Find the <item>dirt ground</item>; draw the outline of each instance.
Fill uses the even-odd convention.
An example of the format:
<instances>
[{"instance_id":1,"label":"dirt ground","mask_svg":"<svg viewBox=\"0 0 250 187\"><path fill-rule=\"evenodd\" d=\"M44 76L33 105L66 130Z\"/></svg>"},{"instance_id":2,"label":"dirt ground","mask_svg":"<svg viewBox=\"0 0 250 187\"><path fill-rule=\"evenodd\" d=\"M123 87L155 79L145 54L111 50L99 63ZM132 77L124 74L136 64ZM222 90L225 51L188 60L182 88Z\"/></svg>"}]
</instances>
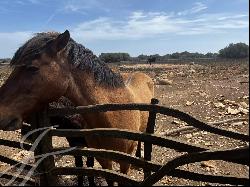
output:
<instances>
[{"instance_id":1,"label":"dirt ground","mask_svg":"<svg viewBox=\"0 0 250 187\"><path fill-rule=\"evenodd\" d=\"M232 64L220 63L215 64L205 64L201 65L197 64L175 65L165 64L156 64L150 65L146 64L138 65L125 65L113 66L111 67L122 72L132 72L139 71L144 72L151 76L155 82L155 97L161 102L158 104L177 109L187 113L204 122L213 122L222 121L235 118L240 119L235 122L217 124L217 126L226 129L246 134L249 134L249 67L248 63L236 63ZM183 132L172 137L185 141L215 149L219 148L222 149L238 147L249 144L245 142L230 139L203 131L192 131L190 132ZM249 177L249 167L222 161L208 161L199 163L185 165L179 168L200 173L208 173L218 175L226 175L242 177ZM164 133L188 125L177 119L168 116L158 115L155 129L156 133L164 136ZM153 146L153 162L164 164L168 160L182 154L170 149ZM156 184L159 185L220 185L218 184L199 182L175 178L166 176ZM0 145L1 154L19 160L31 154L30 152L10 149ZM10 132L6 132L0 131L0 138L19 140L20 136L20 131ZM73 166L72 157L68 156L57 157L57 165L64 166ZM139 180L143 178L143 172L132 167L129 175L134 178ZM4 67L0 67L0 85L5 80L10 71ZM67 185L71 185L76 184L75 177L65 176L63 179ZM55 138L53 142L55 146L68 145L64 139ZM8 168L8 165L0 162L0 172ZM96 182L103 183L100 177ZM94 167L100 167L96 161ZM4 183L7 181L0 181Z\"/></svg>"}]
</instances>

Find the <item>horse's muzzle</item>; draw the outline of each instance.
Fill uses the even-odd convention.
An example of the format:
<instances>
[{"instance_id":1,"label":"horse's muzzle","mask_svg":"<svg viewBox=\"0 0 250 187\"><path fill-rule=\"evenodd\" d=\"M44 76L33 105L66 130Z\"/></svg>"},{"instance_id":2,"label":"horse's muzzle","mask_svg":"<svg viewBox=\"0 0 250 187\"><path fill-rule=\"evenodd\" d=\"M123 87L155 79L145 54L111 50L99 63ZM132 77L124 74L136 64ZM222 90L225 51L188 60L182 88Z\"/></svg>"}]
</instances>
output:
<instances>
[{"instance_id":1,"label":"horse's muzzle","mask_svg":"<svg viewBox=\"0 0 250 187\"><path fill-rule=\"evenodd\" d=\"M10 117L0 120L0 130L11 131L17 130L21 128L22 120L20 118L14 117Z\"/></svg>"}]
</instances>

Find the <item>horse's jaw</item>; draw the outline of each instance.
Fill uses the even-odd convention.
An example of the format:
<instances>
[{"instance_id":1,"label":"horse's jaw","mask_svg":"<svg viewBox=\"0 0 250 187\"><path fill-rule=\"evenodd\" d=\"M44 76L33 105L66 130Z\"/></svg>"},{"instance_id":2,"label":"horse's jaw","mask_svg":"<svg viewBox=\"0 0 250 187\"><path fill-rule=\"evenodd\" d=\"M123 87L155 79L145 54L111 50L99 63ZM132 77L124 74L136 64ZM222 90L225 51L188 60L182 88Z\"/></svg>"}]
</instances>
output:
<instances>
[{"instance_id":1,"label":"horse's jaw","mask_svg":"<svg viewBox=\"0 0 250 187\"><path fill-rule=\"evenodd\" d=\"M20 129L22 125L22 120L20 118L16 117L10 117L0 120L0 130L9 131L14 131Z\"/></svg>"}]
</instances>

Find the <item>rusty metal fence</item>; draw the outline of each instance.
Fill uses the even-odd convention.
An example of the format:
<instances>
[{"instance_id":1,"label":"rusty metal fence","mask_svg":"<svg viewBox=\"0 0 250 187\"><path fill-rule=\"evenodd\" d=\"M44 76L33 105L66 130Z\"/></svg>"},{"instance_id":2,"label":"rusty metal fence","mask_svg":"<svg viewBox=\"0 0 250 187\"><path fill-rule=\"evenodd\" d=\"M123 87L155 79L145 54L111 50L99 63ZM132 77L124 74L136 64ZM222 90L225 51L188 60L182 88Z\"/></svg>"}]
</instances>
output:
<instances>
[{"instance_id":1,"label":"rusty metal fence","mask_svg":"<svg viewBox=\"0 0 250 187\"><path fill-rule=\"evenodd\" d=\"M230 149L217 150L211 149L206 147L185 142L173 138L160 136L153 134L156 118L156 114L161 114L171 116L177 118L198 129L219 135L245 142L249 142L249 136L241 133L229 131L209 125L181 111L163 106L158 105L156 100L153 98L151 104L107 104L88 106L81 106L73 108L47 109L34 115L33 116L32 128L41 128L50 126L49 117L61 115L61 116L77 114L102 112L124 110L137 110L150 112L146 131L145 133L126 130L109 128L83 129L58 129L52 128L44 135L35 151L35 155L47 155L42 161L37 169L37 173L40 173L37 183L40 185L54 185L58 183L58 175L99 176L124 184L131 185L152 185L156 183L165 176L169 176L198 181L224 184L241 185L249 185L249 178L230 176L213 175L207 174L202 174L184 170L177 168L186 164L210 160L222 160L238 164L249 165L249 146ZM127 139L140 142L144 142L144 159L140 158L116 151L88 148L78 148L70 150L66 147L54 148L52 145L52 136L65 137L83 137L87 135L92 135ZM88 157L103 158L115 161L121 160L143 169L144 173L144 180L138 181L128 176L115 171L85 167L56 167L53 154L60 153L63 155L84 156ZM158 164L151 161L152 144L176 150L180 152L184 152L184 154L168 161L163 165ZM16 148L20 148L19 142L0 139L0 144ZM6 157L0 156L0 161L12 164L17 164L17 161L11 159ZM24 143L22 149L30 150L31 144ZM5 173L1 177L10 178L14 175ZM28 126L24 126L23 131L30 131ZM25 164L26 169L32 168L33 166ZM35 184L35 180L27 180L31 184ZM21 177L17 180L24 180Z\"/></svg>"}]
</instances>

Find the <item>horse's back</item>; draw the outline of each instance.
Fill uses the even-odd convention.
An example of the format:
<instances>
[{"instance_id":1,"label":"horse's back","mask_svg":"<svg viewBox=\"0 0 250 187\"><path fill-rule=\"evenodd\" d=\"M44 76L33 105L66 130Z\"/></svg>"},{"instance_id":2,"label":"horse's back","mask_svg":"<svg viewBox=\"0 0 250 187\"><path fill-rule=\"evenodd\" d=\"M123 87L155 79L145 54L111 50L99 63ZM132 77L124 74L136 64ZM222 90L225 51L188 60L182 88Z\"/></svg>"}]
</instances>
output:
<instances>
[{"instance_id":1,"label":"horse's back","mask_svg":"<svg viewBox=\"0 0 250 187\"><path fill-rule=\"evenodd\" d=\"M154 84L152 79L147 75L143 73L137 72L136 72L127 77L126 85L131 91L134 96L134 102L139 103L150 103L152 98L154 97ZM140 125L139 130L141 131L145 131L147 123L148 117L148 112L140 112Z\"/></svg>"},{"instance_id":2,"label":"horse's back","mask_svg":"<svg viewBox=\"0 0 250 187\"><path fill-rule=\"evenodd\" d=\"M149 103L154 94L154 85L153 81L149 76L145 74L140 72L135 72L137 73L134 73L129 76L127 74L126 86L130 88L135 96L135 100L136 102Z\"/></svg>"}]
</instances>

